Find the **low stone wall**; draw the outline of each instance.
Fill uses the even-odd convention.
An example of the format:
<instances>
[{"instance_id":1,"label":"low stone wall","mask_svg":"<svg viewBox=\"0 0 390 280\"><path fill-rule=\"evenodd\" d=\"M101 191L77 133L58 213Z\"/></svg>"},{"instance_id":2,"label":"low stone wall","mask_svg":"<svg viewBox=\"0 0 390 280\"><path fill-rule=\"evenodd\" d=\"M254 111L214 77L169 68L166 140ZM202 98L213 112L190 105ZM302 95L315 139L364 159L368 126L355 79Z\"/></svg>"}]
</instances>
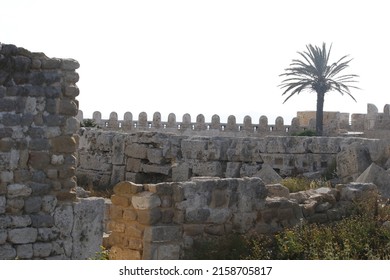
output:
<instances>
[{"instance_id":1,"label":"low stone wall","mask_svg":"<svg viewBox=\"0 0 390 280\"><path fill-rule=\"evenodd\" d=\"M355 158L360 152L355 150L348 151L338 158L338 154L346 149L352 144L357 143L366 150L365 168L373 161L378 162L389 156L389 142L370 139L347 137L287 137L269 136L264 138L250 137L193 137L169 133L149 132L124 133L91 129L92 130L81 130L78 154L77 175L79 186L93 186L97 188L112 188L116 183L126 180L138 183L153 183L171 181L185 181L195 176L213 176L225 178L235 178L257 176L264 164L269 165L282 176L287 176L335 168L336 157L343 161L339 169L344 172L339 175L343 178L355 173L355 179L364 171L363 166L354 167L359 163Z\"/></svg>"},{"instance_id":2,"label":"low stone wall","mask_svg":"<svg viewBox=\"0 0 390 280\"><path fill-rule=\"evenodd\" d=\"M325 222L338 220L346 216L355 201L369 197L376 201L377 192L375 184L357 184L339 185L337 189L324 188L291 194L281 185L265 185L260 178L221 179L217 178L195 178L191 181L153 184L136 184L126 181L115 185L110 214L109 228L112 232L107 243L111 246L110 259L180 259L187 258L186 251L190 251L196 240L205 240L210 237L219 237L232 233L272 233L287 227L306 222Z\"/></svg>"}]
</instances>

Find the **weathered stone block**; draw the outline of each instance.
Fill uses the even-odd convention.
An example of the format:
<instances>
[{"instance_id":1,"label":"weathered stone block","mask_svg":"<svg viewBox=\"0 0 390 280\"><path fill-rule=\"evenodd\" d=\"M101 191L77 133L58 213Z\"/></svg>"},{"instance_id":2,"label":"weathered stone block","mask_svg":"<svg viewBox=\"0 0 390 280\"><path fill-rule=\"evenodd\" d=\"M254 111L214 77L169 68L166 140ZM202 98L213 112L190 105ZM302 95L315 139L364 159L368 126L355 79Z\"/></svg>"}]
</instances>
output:
<instances>
[{"instance_id":1,"label":"weathered stone block","mask_svg":"<svg viewBox=\"0 0 390 280\"><path fill-rule=\"evenodd\" d=\"M213 208L219 208L224 207L224 208L228 206L230 200L230 196L228 192L226 190L216 189L212 191L210 207Z\"/></svg>"},{"instance_id":2,"label":"weathered stone block","mask_svg":"<svg viewBox=\"0 0 390 280\"><path fill-rule=\"evenodd\" d=\"M0 260L10 260L15 259L16 255L16 251L10 244L6 244L4 245L0 245Z\"/></svg>"},{"instance_id":3,"label":"weathered stone block","mask_svg":"<svg viewBox=\"0 0 390 280\"><path fill-rule=\"evenodd\" d=\"M126 164L126 171L135 172L140 172L141 170L141 160L139 159L132 158L128 158Z\"/></svg>"},{"instance_id":4,"label":"weathered stone block","mask_svg":"<svg viewBox=\"0 0 390 280\"><path fill-rule=\"evenodd\" d=\"M142 192L132 197L132 204L135 209L142 210L150 209L161 206L161 201L159 197L157 195L150 192Z\"/></svg>"},{"instance_id":5,"label":"weathered stone block","mask_svg":"<svg viewBox=\"0 0 390 280\"><path fill-rule=\"evenodd\" d=\"M264 187L266 187L268 193L268 197L282 197L289 198L290 196L289 189L286 187L280 184L268 184Z\"/></svg>"},{"instance_id":6,"label":"weathered stone block","mask_svg":"<svg viewBox=\"0 0 390 280\"><path fill-rule=\"evenodd\" d=\"M141 255L140 251L136 250L121 248L117 246L113 246L110 251L109 256L110 259L113 260L139 260L141 259Z\"/></svg>"},{"instance_id":7,"label":"weathered stone block","mask_svg":"<svg viewBox=\"0 0 390 280\"><path fill-rule=\"evenodd\" d=\"M47 213L53 213L54 210L57 205L57 201L58 203L56 196L52 195L44 195L42 199L42 211L46 212Z\"/></svg>"},{"instance_id":8,"label":"weathered stone block","mask_svg":"<svg viewBox=\"0 0 390 280\"><path fill-rule=\"evenodd\" d=\"M8 235L6 230L4 230L0 229L0 245L5 244L7 239L7 237Z\"/></svg>"},{"instance_id":9,"label":"weathered stone block","mask_svg":"<svg viewBox=\"0 0 390 280\"><path fill-rule=\"evenodd\" d=\"M174 164L176 165L172 166L172 181L177 182L183 181L187 181L192 175L192 171L187 163L180 163L178 164Z\"/></svg>"},{"instance_id":10,"label":"weathered stone block","mask_svg":"<svg viewBox=\"0 0 390 280\"><path fill-rule=\"evenodd\" d=\"M131 249L141 251L143 247L143 243L141 239L139 239L129 238L128 241L128 248Z\"/></svg>"},{"instance_id":11,"label":"weathered stone block","mask_svg":"<svg viewBox=\"0 0 390 280\"><path fill-rule=\"evenodd\" d=\"M137 218L137 212L135 210L131 209L125 209L123 212L123 219L126 221L135 221Z\"/></svg>"},{"instance_id":12,"label":"weathered stone block","mask_svg":"<svg viewBox=\"0 0 390 280\"><path fill-rule=\"evenodd\" d=\"M0 214L1 214L5 213L6 209L6 200L5 196L0 196Z\"/></svg>"},{"instance_id":13,"label":"weathered stone block","mask_svg":"<svg viewBox=\"0 0 390 280\"><path fill-rule=\"evenodd\" d=\"M144 229L139 226L141 225L135 224L129 224L131 225L126 225L125 234L129 236L130 237L139 239L143 237Z\"/></svg>"},{"instance_id":14,"label":"weathered stone block","mask_svg":"<svg viewBox=\"0 0 390 280\"><path fill-rule=\"evenodd\" d=\"M8 241L14 244L23 244L32 243L36 242L38 234L38 232L36 228L18 228L16 229L12 229L8 231Z\"/></svg>"},{"instance_id":15,"label":"weathered stone block","mask_svg":"<svg viewBox=\"0 0 390 280\"><path fill-rule=\"evenodd\" d=\"M181 233L182 231L180 226L175 226L171 225L173 226L153 226L145 227L144 234L144 241L147 242L161 242L176 241L180 241L181 237Z\"/></svg>"},{"instance_id":16,"label":"weathered stone block","mask_svg":"<svg viewBox=\"0 0 390 280\"><path fill-rule=\"evenodd\" d=\"M112 203L115 205L117 205L123 207L128 207L130 202L129 199L129 197L127 196L112 195L111 198Z\"/></svg>"},{"instance_id":17,"label":"weathered stone block","mask_svg":"<svg viewBox=\"0 0 390 280\"><path fill-rule=\"evenodd\" d=\"M31 225L32 221L29 215L13 215L9 217L11 217L11 221L10 225L11 227L20 228L27 227Z\"/></svg>"},{"instance_id":18,"label":"weathered stone block","mask_svg":"<svg viewBox=\"0 0 390 280\"><path fill-rule=\"evenodd\" d=\"M38 228L45 227L52 227L54 224L54 217L50 215L46 214L33 214L31 215L30 215L32 223L32 227Z\"/></svg>"},{"instance_id":19,"label":"weathered stone block","mask_svg":"<svg viewBox=\"0 0 390 280\"><path fill-rule=\"evenodd\" d=\"M134 143L132 143L125 148L125 153L128 157L142 159L146 159L147 157L147 146L145 145Z\"/></svg>"},{"instance_id":20,"label":"weathered stone block","mask_svg":"<svg viewBox=\"0 0 390 280\"><path fill-rule=\"evenodd\" d=\"M29 187L25 185L21 184L11 184L7 186L7 197L10 198L23 197L27 197L31 195L32 191L33 190Z\"/></svg>"},{"instance_id":21,"label":"weathered stone block","mask_svg":"<svg viewBox=\"0 0 390 280\"><path fill-rule=\"evenodd\" d=\"M53 152L58 153L72 153L76 152L77 147L77 143L75 138L72 136L59 136L52 139L51 140L51 145Z\"/></svg>"},{"instance_id":22,"label":"weathered stone block","mask_svg":"<svg viewBox=\"0 0 390 280\"><path fill-rule=\"evenodd\" d=\"M114 193L120 195L131 195L136 194L143 191L144 188L142 184L136 184L129 181L124 181L115 185L113 189Z\"/></svg>"},{"instance_id":23,"label":"weathered stone block","mask_svg":"<svg viewBox=\"0 0 390 280\"><path fill-rule=\"evenodd\" d=\"M50 160L50 156L48 152L36 151L31 151L29 154L28 165L37 170L42 170L49 166Z\"/></svg>"},{"instance_id":24,"label":"weathered stone block","mask_svg":"<svg viewBox=\"0 0 390 280\"><path fill-rule=\"evenodd\" d=\"M87 259L95 256L96 252L99 252L103 237L104 204L104 199L102 198L91 197L82 199L77 203L74 204L74 221L72 233L73 242L72 259Z\"/></svg>"},{"instance_id":25,"label":"weathered stone block","mask_svg":"<svg viewBox=\"0 0 390 280\"><path fill-rule=\"evenodd\" d=\"M187 209L185 216L185 218L186 222L191 223L204 223L209 218L210 214L210 210L208 209Z\"/></svg>"},{"instance_id":26,"label":"weathered stone block","mask_svg":"<svg viewBox=\"0 0 390 280\"><path fill-rule=\"evenodd\" d=\"M33 245L31 244L24 244L20 245L17 245L16 248L16 253L18 258L21 259L30 259L32 258L34 254L33 253Z\"/></svg>"},{"instance_id":27,"label":"weathered stone block","mask_svg":"<svg viewBox=\"0 0 390 280\"><path fill-rule=\"evenodd\" d=\"M21 213L22 210L24 206L24 198L22 197L19 197L15 198L8 198L6 202L6 212L15 213Z\"/></svg>"},{"instance_id":28,"label":"weathered stone block","mask_svg":"<svg viewBox=\"0 0 390 280\"><path fill-rule=\"evenodd\" d=\"M154 164L162 164L163 160L164 160L163 155L163 151L162 149L154 148L150 148L148 149L147 150L147 158L149 161L150 162Z\"/></svg>"},{"instance_id":29,"label":"weathered stone block","mask_svg":"<svg viewBox=\"0 0 390 280\"><path fill-rule=\"evenodd\" d=\"M141 171L145 173L154 173L166 175L170 175L171 174L172 166L170 165L160 165L146 164L142 164L141 167Z\"/></svg>"},{"instance_id":30,"label":"weathered stone block","mask_svg":"<svg viewBox=\"0 0 390 280\"><path fill-rule=\"evenodd\" d=\"M205 161L207 161L208 153L207 155L208 140L206 139L187 139L189 140L184 140L181 142L181 146L183 157L187 159L195 159Z\"/></svg>"},{"instance_id":31,"label":"weathered stone block","mask_svg":"<svg viewBox=\"0 0 390 280\"><path fill-rule=\"evenodd\" d=\"M60 234L60 232L55 228L39 228L38 230L38 234L37 241L47 242L56 240Z\"/></svg>"},{"instance_id":32,"label":"weathered stone block","mask_svg":"<svg viewBox=\"0 0 390 280\"><path fill-rule=\"evenodd\" d=\"M153 225L157 223L161 220L161 212L160 208L152 208L154 209L142 210L137 210L137 219L140 224L147 225Z\"/></svg>"},{"instance_id":33,"label":"weathered stone block","mask_svg":"<svg viewBox=\"0 0 390 280\"><path fill-rule=\"evenodd\" d=\"M55 210L54 215L54 223L55 225L59 230L63 236L70 236L72 230L74 218L73 213L73 207L70 205L63 204L58 206Z\"/></svg>"},{"instance_id":34,"label":"weathered stone block","mask_svg":"<svg viewBox=\"0 0 390 280\"><path fill-rule=\"evenodd\" d=\"M220 177L222 177L223 173L223 168L221 162L195 162L192 167L192 171L194 175L201 176Z\"/></svg>"},{"instance_id":35,"label":"weathered stone block","mask_svg":"<svg viewBox=\"0 0 390 280\"><path fill-rule=\"evenodd\" d=\"M51 243L47 243L39 242L33 244L33 253L34 257L42 258L44 257L48 257L51 253L52 249L52 245Z\"/></svg>"},{"instance_id":36,"label":"weathered stone block","mask_svg":"<svg viewBox=\"0 0 390 280\"><path fill-rule=\"evenodd\" d=\"M24 209L26 213L35 213L40 211L41 210L42 198L39 196L32 196L34 197L30 197L26 199L25 198L25 202Z\"/></svg>"},{"instance_id":37,"label":"weathered stone block","mask_svg":"<svg viewBox=\"0 0 390 280\"><path fill-rule=\"evenodd\" d=\"M225 177L228 178L238 178L240 177L240 173L241 165L243 165L239 162L228 162L227 165Z\"/></svg>"}]
</instances>

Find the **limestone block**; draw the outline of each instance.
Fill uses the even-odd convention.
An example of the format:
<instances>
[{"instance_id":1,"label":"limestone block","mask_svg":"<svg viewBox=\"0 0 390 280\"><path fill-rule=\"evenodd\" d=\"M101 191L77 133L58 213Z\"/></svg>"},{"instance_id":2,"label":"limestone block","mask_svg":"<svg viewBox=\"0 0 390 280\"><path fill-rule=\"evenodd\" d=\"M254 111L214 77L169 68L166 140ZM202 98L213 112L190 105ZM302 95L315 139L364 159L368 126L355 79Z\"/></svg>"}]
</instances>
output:
<instances>
[{"instance_id":1,"label":"limestone block","mask_svg":"<svg viewBox=\"0 0 390 280\"><path fill-rule=\"evenodd\" d=\"M167 226L153 226L145 227L144 234L144 242L161 242L180 241L181 239L181 235L182 231L181 226L178 226L171 225Z\"/></svg>"},{"instance_id":2,"label":"limestone block","mask_svg":"<svg viewBox=\"0 0 390 280\"><path fill-rule=\"evenodd\" d=\"M231 142L229 138L217 137L210 138L210 139L208 143L208 160L213 161L226 161L228 160L227 156L227 152L230 146Z\"/></svg>"},{"instance_id":3,"label":"limestone block","mask_svg":"<svg viewBox=\"0 0 390 280\"><path fill-rule=\"evenodd\" d=\"M1 245L6 243L7 237L8 235L6 230L0 229L0 245Z\"/></svg>"},{"instance_id":4,"label":"limestone block","mask_svg":"<svg viewBox=\"0 0 390 280\"><path fill-rule=\"evenodd\" d=\"M286 187L280 184L267 184L265 186L268 192L268 197L282 197L289 198L290 196L289 189Z\"/></svg>"},{"instance_id":5,"label":"limestone block","mask_svg":"<svg viewBox=\"0 0 390 280\"><path fill-rule=\"evenodd\" d=\"M52 227L54 224L54 218L52 215L46 214L32 214L31 213L30 218L31 216L32 226L37 228L42 227Z\"/></svg>"},{"instance_id":6,"label":"limestone block","mask_svg":"<svg viewBox=\"0 0 390 280\"><path fill-rule=\"evenodd\" d=\"M4 229L9 227L11 223L11 219L9 215L0 215L0 229Z\"/></svg>"},{"instance_id":7,"label":"limestone block","mask_svg":"<svg viewBox=\"0 0 390 280\"><path fill-rule=\"evenodd\" d=\"M20 213L22 210L24 206L24 201L23 197L19 197L11 199L9 197L6 202L6 212L13 213Z\"/></svg>"},{"instance_id":8,"label":"limestone block","mask_svg":"<svg viewBox=\"0 0 390 280\"><path fill-rule=\"evenodd\" d=\"M130 195L138 193L143 191L144 188L142 184L136 184L132 182L128 181L124 181L115 185L113 189L114 193L120 195Z\"/></svg>"},{"instance_id":9,"label":"limestone block","mask_svg":"<svg viewBox=\"0 0 390 280\"><path fill-rule=\"evenodd\" d=\"M240 170L240 177L250 177L257 176L256 174L258 173L261 168L261 165L259 164L253 164L243 163Z\"/></svg>"},{"instance_id":10,"label":"limestone block","mask_svg":"<svg viewBox=\"0 0 390 280\"><path fill-rule=\"evenodd\" d=\"M110 260L139 260L141 259L141 255L140 251L131 249L121 248L117 246L113 246L110 250L109 257Z\"/></svg>"},{"instance_id":11,"label":"limestone block","mask_svg":"<svg viewBox=\"0 0 390 280\"><path fill-rule=\"evenodd\" d=\"M146 159L147 157L147 146L142 144L135 143L131 143L125 148L125 152L126 156L134 158L142 159Z\"/></svg>"},{"instance_id":12,"label":"limestone block","mask_svg":"<svg viewBox=\"0 0 390 280\"><path fill-rule=\"evenodd\" d=\"M46 168L49 165L50 161L50 156L48 152L35 151L31 151L29 154L28 165L37 170L42 170Z\"/></svg>"},{"instance_id":13,"label":"limestone block","mask_svg":"<svg viewBox=\"0 0 390 280\"><path fill-rule=\"evenodd\" d=\"M336 154L340 152L341 147L341 143L344 139L340 137L309 137L310 141L308 142L307 151L316 154Z\"/></svg>"},{"instance_id":14,"label":"limestone block","mask_svg":"<svg viewBox=\"0 0 390 280\"><path fill-rule=\"evenodd\" d=\"M72 255L72 259L87 259L95 256L96 252L100 252L100 246L102 245L104 212L104 199L102 198L90 197L92 198L85 198L74 204L74 222L72 232L73 244Z\"/></svg>"},{"instance_id":15,"label":"limestone block","mask_svg":"<svg viewBox=\"0 0 390 280\"><path fill-rule=\"evenodd\" d=\"M63 204L57 207L54 212L54 223L61 233L62 236L70 236L72 230L74 218L73 213L73 208L71 205Z\"/></svg>"},{"instance_id":16,"label":"limestone block","mask_svg":"<svg viewBox=\"0 0 390 280\"><path fill-rule=\"evenodd\" d=\"M381 167L374 163L373 163L354 181L361 183L373 183L377 186L379 191L382 196L386 198L390 198L390 188L389 184L390 180L390 174L385 170Z\"/></svg>"},{"instance_id":17,"label":"limestone block","mask_svg":"<svg viewBox=\"0 0 390 280\"><path fill-rule=\"evenodd\" d=\"M51 146L54 153L72 153L76 152L77 147L77 143L75 137L71 136L57 136L59 137L52 138L51 141Z\"/></svg>"},{"instance_id":18,"label":"limestone block","mask_svg":"<svg viewBox=\"0 0 390 280\"><path fill-rule=\"evenodd\" d=\"M10 226L14 228L21 228L30 226L32 222L31 217L28 215L13 215L9 217L11 217L11 221Z\"/></svg>"},{"instance_id":19,"label":"limestone block","mask_svg":"<svg viewBox=\"0 0 390 280\"><path fill-rule=\"evenodd\" d=\"M241 162L228 162L227 165L225 175L226 178L239 178L240 176L241 164L242 166Z\"/></svg>"},{"instance_id":20,"label":"limestone block","mask_svg":"<svg viewBox=\"0 0 390 280\"><path fill-rule=\"evenodd\" d=\"M181 148L183 156L186 159L196 159L204 161L207 161L208 154L207 151L208 143L207 139L197 138L192 138L194 139L190 139L182 140L181 144Z\"/></svg>"},{"instance_id":21,"label":"limestone block","mask_svg":"<svg viewBox=\"0 0 390 280\"><path fill-rule=\"evenodd\" d=\"M192 175L192 171L187 163L183 162L184 163L175 164L177 165L172 166L172 181L177 182L183 181L187 181Z\"/></svg>"},{"instance_id":22,"label":"limestone block","mask_svg":"<svg viewBox=\"0 0 390 280\"><path fill-rule=\"evenodd\" d=\"M26 213L35 213L41 211L42 198L39 196L34 196L27 198L24 202L24 211L26 211Z\"/></svg>"},{"instance_id":23,"label":"limestone block","mask_svg":"<svg viewBox=\"0 0 390 280\"><path fill-rule=\"evenodd\" d=\"M4 245L0 245L0 260L10 260L15 259L16 255L16 251L10 244L6 244Z\"/></svg>"},{"instance_id":24,"label":"limestone block","mask_svg":"<svg viewBox=\"0 0 390 280\"><path fill-rule=\"evenodd\" d=\"M170 174L172 170L172 166L170 165L160 165L146 164L142 164L141 167L141 171L145 173L155 173L159 174L168 175Z\"/></svg>"},{"instance_id":25,"label":"limestone block","mask_svg":"<svg viewBox=\"0 0 390 280\"><path fill-rule=\"evenodd\" d=\"M144 232L144 228L142 228L142 226L138 224L127 224L125 230L125 234L130 237L139 239L143 237Z\"/></svg>"},{"instance_id":26,"label":"limestone block","mask_svg":"<svg viewBox=\"0 0 390 280\"><path fill-rule=\"evenodd\" d=\"M126 162L126 171L135 172L140 172L141 170L141 160L139 159L132 158L128 158Z\"/></svg>"},{"instance_id":27,"label":"limestone block","mask_svg":"<svg viewBox=\"0 0 390 280\"><path fill-rule=\"evenodd\" d=\"M282 177L268 164L264 163L265 164L262 164L260 171L259 171L253 176L261 178L265 185L266 184L274 184L279 183L282 181Z\"/></svg>"},{"instance_id":28,"label":"limestone block","mask_svg":"<svg viewBox=\"0 0 390 280\"><path fill-rule=\"evenodd\" d=\"M147 225L153 225L159 222L160 221L162 216L160 208L152 208L154 209L142 210L137 210L137 220L140 224Z\"/></svg>"},{"instance_id":29,"label":"limestone block","mask_svg":"<svg viewBox=\"0 0 390 280\"><path fill-rule=\"evenodd\" d=\"M36 228L15 228L17 229L12 229L8 231L8 241L14 244L23 244L32 243L36 242L38 233Z\"/></svg>"},{"instance_id":30,"label":"limestone block","mask_svg":"<svg viewBox=\"0 0 390 280\"><path fill-rule=\"evenodd\" d=\"M60 234L60 233L57 229L53 227L54 228L39 228L38 230L38 234L37 241L47 242L56 240Z\"/></svg>"},{"instance_id":31,"label":"limestone block","mask_svg":"<svg viewBox=\"0 0 390 280\"><path fill-rule=\"evenodd\" d=\"M20 259L30 259L34 256L33 245L31 244L24 244L16 246L16 256Z\"/></svg>"},{"instance_id":32,"label":"limestone block","mask_svg":"<svg viewBox=\"0 0 390 280\"><path fill-rule=\"evenodd\" d=\"M163 155L163 151L162 149L154 148L148 148L147 151L147 158L149 161L150 162L154 164L161 164L163 161L164 160Z\"/></svg>"},{"instance_id":33,"label":"limestone block","mask_svg":"<svg viewBox=\"0 0 390 280\"><path fill-rule=\"evenodd\" d=\"M123 207L128 207L130 202L129 199L129 197L116 195L112 195L111 198L111 202L115 205L116 205Z\"/></svg>"},{"instance_id":34,"label":"limestone block","mask_svg":"<svg viewBox=\"0 0 390 280\"><path fill-rule=\"evenodd\" d=\"M1 214L5 213L6 209L6 200L5 196L0 196L0 214Z\"/></svg>"},{"instance_id":35,"label":"limestone block","mask_svg":"<svg viewBox=\"0 0 390 280\"><path fill-rule=\"evenodd\" d=\"M122 165L125 163L124 160L125 144L124 139L124 135L115 135L112 140L112 153L111 160L114 165Z\"/></svg>"},{"instance_id":36,"label":"limestone block","mask_svg":"<svg viewBox=\"0 0 390 280\"><path fill-rule=\"evenodd\" d=\"M377 192L378 190L376 185L372 183L363 183L354 182L344 185L337 185L336 187L340 189L340 200L349 201L358 201L364 199L376 199L378 194Z\"/></svg>"},{"instance_id":37,"label":"limestone block","mask_svg":"<svg viewBox=\"0 0 390 280\"><path fill-rule=\"evenodd\" d=\"M341 152L337 154L337 172L339 177L345 182L352 181L356 179L372 162L367 148L365 145L358 143L353 143L346 147Z\"/></svg>"},{"instance_id":38,"label":"limestone block","mask_svg":"<svg viewBox=\"0 0 390 280\"><path fill-rule=\"evenodd\" d=\"M135 210L131 209L125 209L123 212L123 219L126 221L135 221L137 218L137 212Z\"/></svg>"},{"instance_id":39,"label":"limestone block","mask_svg":"<svg viewBox=\"0 0 390 280\"><path fill-rule=\"evenodd\" d=\"M195 208L193 209L187 209L185 215L185 221L188 223L203 223L207 221L207 220L210 216L210 209L204 208L198 209L200 208Z\"/></svg>"},{"instance_id":40,"label":"limestone block","mask_svg":"<svg viewBox=\"0 0 390 280\"><path fill-rule=\"evenodd\" d=\"M192 170L193 174L199 176L221 177L222 177L223 173L223 168L221 162L217 161L213 162L200 162L198 161L193 163Z\"/></svg>"},{"instance_id":41,"label":"limestone block","mask_svg":"<svg viewBox=\"0 0 390 280\"><path fill-rule=\"evenodd\" d=\"M38 242L33 244L33 253L34 257L42 258L47 257L51 254L52 248L52 243L48 243Z\"/></svg>"},{"instance_id":42,"label":"limestone block","mask_svg":"<svg viewBox=\"0 0 390 280\"><path fill-rule=\"evenodd\" d=\"M29 187L25 185L21 184L11 184L7 186L7 197L10 198L23 197L27 197L31 195L32 191L33 190Z\"/></svg>"},{"instance_id":43,"label":"limestone block","mask_svg":"<svg viewBox=\"0 0 390 280\"><path fill-rule=\"evenodd\" d=\"M161 201L159 197L155 194L150 192L142 192L132 197L132 204L135 209L142 210L150 209L161 206Z\"/></svg>"},{"instance_id":44,"label":"limestone block","mask_svg":"<svg viewBox=\"0 0 390 280\"><path fill-rule=\"evenodd\" d=\"M157 259L160 260L178 260L180 257L180 245L178 244L160 244L156 246L158 246L157 253Z\"/></svg>"},{"instance_id":45,"label":"limestone block","mask_svg":"<svg viewBox=\"0 0 390 280\"><path fill-rule=\"evenodd\" d=\"M125 180L125 166L118 166L114 165L112 169L111 180L111 185L117 184L118 183L124 180Z\"/></svg>"},{"instance_id":46,"label":"limestone block","mask_svg":"<svg viewBox=\"0 0 390 280\"><path fill-rule=\"evenodd\" d=\"M208 223L219 224L224 224L228 222L231 219L232 215L232 210L227 208L218 208L214 209L210 209L210 214L207 220Z\"/></svg>"},{"instance_id":47,"label":"limestone block","mask_svg":"<svg viewBox=\"0 0 390 280\"><path fill-rule=\"evenodd\" d=\"M58 201L57 200L56 196L52 195L46 195L42 197L42 211L46 212L47 213L53 213Z\"/></svg>"}]
</instances>

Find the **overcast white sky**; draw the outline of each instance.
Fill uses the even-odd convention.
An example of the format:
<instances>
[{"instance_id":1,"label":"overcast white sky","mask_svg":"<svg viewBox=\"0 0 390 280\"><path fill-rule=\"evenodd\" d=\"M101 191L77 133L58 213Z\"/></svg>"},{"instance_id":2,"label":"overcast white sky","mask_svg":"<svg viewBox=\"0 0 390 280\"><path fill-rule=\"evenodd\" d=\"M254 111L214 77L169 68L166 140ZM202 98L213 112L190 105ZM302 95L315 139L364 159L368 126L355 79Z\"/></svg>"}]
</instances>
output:
<instances>
[{"instance_id":1,"label":"overcast white sky","mask_svg":"<svg viewBox=\"0 0 390 280\"><path fill-rule=\"evenodd\" d=\"M292 59L299 58L297 51L304 51L307 44L333 43L331 61L335 60L348 53L353 59L348 72L360 75L359 86L363 89L351 91L358 102L334 92L328 94L325 100L325 110L355 113L366 113L367 103L374 103L382 111L385 104L390 102L388 95L388 71L390 60L388 1L351 1L329 0L325 1L283 0L264 1L228 0L179 0L141 1L103 0L88 1L82 0L0 0L0 42L9 43L35 51L46 53L49 57L74 58L80 62L79 101L85 117L91 117L93 112L99 110L107 119L111 111L116 111L121 119L125 111L132 112L135 120L142 111L147 112L150 120L154 111L159 111L164 121L172 111L180 121L184 113L190 113L193 119L202 112L209 122L213 114L219 114L223 123L232 113L240 123L245 115L250 115L256 124L261 115L267 115L271 124L277 116L283 116L288 124L298 111L316 110L316 97L314 93L302 93L283 104L282 90L278 86L282 80L279 76L290 63Z\"/></svg>"}]
</instances>

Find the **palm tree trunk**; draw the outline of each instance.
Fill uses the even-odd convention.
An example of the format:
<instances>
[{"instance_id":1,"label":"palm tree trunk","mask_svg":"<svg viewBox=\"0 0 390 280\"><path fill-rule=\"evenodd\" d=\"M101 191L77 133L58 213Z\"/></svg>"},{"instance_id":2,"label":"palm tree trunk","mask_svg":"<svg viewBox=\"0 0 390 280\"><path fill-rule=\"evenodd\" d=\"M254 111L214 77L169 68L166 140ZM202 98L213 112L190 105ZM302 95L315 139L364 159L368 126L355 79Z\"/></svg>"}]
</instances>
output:
<instances>
[{"instance_id":1,"label":"palm tree trunk","mask_svg":"<svg viewBox=\"0 0 390 280\"><path fill-rule=\"evenodd\" d=\"M316 135L318 136L322 136L323 134L323 115L324 101L324 97L325 93L321 92L317 92L317 102L316 121Z\"/></svg>"}]
</instances>

